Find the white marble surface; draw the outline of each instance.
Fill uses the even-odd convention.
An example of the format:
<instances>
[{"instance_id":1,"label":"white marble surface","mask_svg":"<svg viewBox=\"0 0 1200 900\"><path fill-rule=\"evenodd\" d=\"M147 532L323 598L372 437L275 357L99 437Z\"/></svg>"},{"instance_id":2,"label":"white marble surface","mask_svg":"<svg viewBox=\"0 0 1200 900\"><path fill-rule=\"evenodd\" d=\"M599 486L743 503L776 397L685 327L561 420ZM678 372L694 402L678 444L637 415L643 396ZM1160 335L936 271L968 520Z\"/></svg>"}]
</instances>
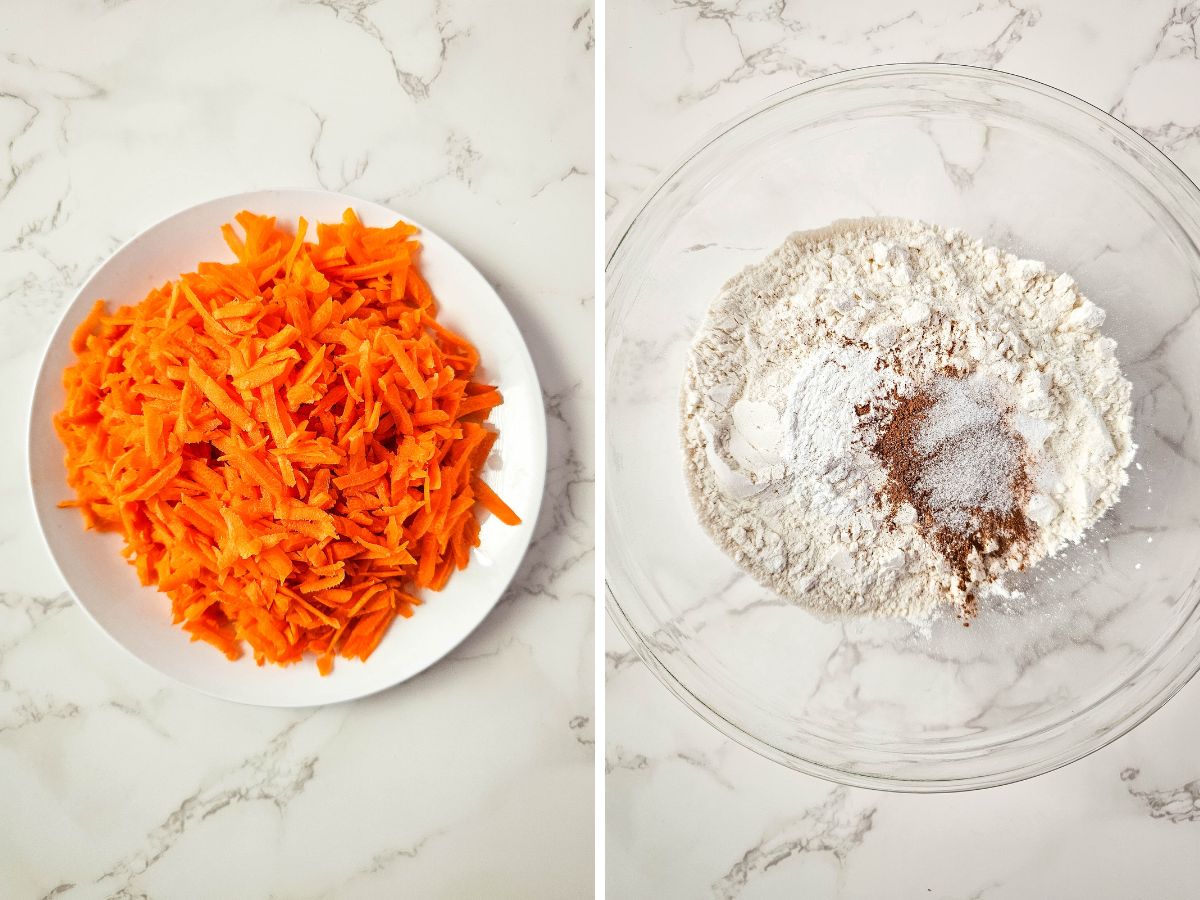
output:
<instances>
[{"instance_id":1,"label":"white marble surface","mask_svg":"<svg viewBox=\"0 0 1200 900\"><path fill-rule=\"evenodd\" d=\"M593 813L592 668L592 18L587 3L467 0L164 3L126 2L9 4L0 33L0 325L0 411L9 428L0 470L0 724L0 897L9 898L583 897L591 894ZM158 677L104 638L64 594L36 532L25 484L24 435L28 394L42 346L71 291L104 256L142 227L179 208L213 196L270 186L323 186L390 204L452 239L495 285L527 336L546 393L551 457L545 505L533 547L513 587L490 617L448 660L403 686L364 701L309 711L263 710L210 700Z\"/></svg>"},{"instance_id":2,"label":"white marble surface","mask_svg":"<svg viewBox=\"0 0 1200 900\"><path fill-rule=\"evenodd\" d=\"M1194 897L1200 844L1200 685L1192 684L1140 728L1102 751L1059 772L1008 787L958 795L906 796L843 788L778 767L720 736L661 688L610 624L607 644L607 877L610 896L634 898L861 898ZM816 75L872 63L935 60L990 66L1047 81L1111 111L1155 141L1196 178L1200 178L1200 64L1196 35L1200 4L1116 3L926 2L922 4L800 4L675 0L613 0L607 10L607 191L610 235L663 167L713 126L774 91Z\"/></svg>"}]
</instances>

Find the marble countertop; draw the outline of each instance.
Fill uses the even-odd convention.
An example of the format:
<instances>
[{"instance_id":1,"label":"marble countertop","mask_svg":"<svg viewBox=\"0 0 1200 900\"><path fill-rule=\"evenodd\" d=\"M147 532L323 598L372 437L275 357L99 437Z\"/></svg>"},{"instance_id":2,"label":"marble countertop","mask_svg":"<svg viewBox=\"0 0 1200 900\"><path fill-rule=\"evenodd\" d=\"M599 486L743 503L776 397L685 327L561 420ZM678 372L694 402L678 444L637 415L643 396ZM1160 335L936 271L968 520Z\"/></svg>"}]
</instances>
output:
<instances>
[{"instance_id":1,"label":"marble countertop","mask_svg":"<svg viewBox=\"0 0 1200 900\"><path fill-rule=\"evenodd\" d=\"M593 594L592 17L586 2L310 2L169 4L118 2L11 6L0 34L0 373L0 411L9 429L0 465L0 740L0 895L6 898L377 897L577 897L590 895L593 876ZM44 342L75 287L120 243L160 217L206 198L266 187L323 187L378 201L410 214L455 243L493 283L526 334L545 392L551 450L546 497L533 546L514 584L484 624L446 660L407 684L359 702L303 711L249 708L209 699L161 678L115 646L74 606L43 549L27 494L24 439L29 393Z\"/></svg>"},{"instance_id":2,"label":"marble countertop","mask_svg":"<svg viewBox=\"0 0 1200 900\"><path fill-rule=\"evenodd\" d=\"M1073 898L1194 898L1200 833L1200 684L1193 683L1142 726L1093 756L1032 781L986 791L936 796L897 795L841 787L785 769L730 741L696 717L659 685L610 623L606 635L607 883L610 897L751 900L767 898ZM611 236L661 170L711 128L779 89L822 74L874 63L937 60L998 68L1048 82L1109 110L1160 146L1194 178L1200 180L1200 4L1085 2L1026 4L1018 0L927 0L916 5L751 3L743 0L611 0L607 7L607 214Z\"/></svg>"}]
</instances>

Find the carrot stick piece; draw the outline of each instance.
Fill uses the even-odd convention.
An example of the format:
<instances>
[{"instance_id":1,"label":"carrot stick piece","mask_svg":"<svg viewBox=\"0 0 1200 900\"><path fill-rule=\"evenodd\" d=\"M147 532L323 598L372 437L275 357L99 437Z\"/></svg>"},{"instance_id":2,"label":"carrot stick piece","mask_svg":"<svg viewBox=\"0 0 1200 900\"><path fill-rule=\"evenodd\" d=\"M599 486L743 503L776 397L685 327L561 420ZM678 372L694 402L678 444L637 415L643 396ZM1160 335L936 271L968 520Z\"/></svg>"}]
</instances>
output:
<instances>
[{"instance_id":1,"label":"carrot stick piece","mask_svg":"<svg viewBox=\"0 0 1200 900\"><path fill-rule=\"evenodd\" d=\"M125 495L121 498L123 502L136 502L154 495L177 475L182 465L182 456L176 454L154 475L150 478L140 487L131 493Z\"/></svg>"},{"instance_id":2,"label":"carrot stick piece","mask_svg":"<svg viewBox=\"0 0 1200 900\"><path fill-rule=\"evenodd\" d=\"M233 335L213 317L209 310L204 306L196 295L186 282L181 281L180 286L186 300L199 314L205 325L206 330L215 337L228 341L232 339Z\"/></svg>"},{"instance_id":3,"label":"carrot stick piece","mask_svg":"<svg viewBox=\"0 0 1200 900\"><path fill-rule=\"evenodd\" d=\"M300 330L294 325L290 324L286 324L266 341L265 349L271 352L279 351L291 345L295 340L301 336Z\"/></svg>"},{"instance_id":4,"label":"carrot stick piece","mask_svg":"<svg viewBox=\"0 0 1200 900\"><path fill-rule=\"evenodd\" d=\"M284 360L266 365L259 365L234 378L232 382L235 388L241 391L248 391L266 384L283 374L289 364L289 360Z\"/></svg>"},{"instance_id":5,"label":"carrot stick piece","mask_svg":"<svg viewBox=\"0 0 1200 900\"><path fill-rule=\"evenodd\" d=\"M268 384L259 386L259 395L262 405L264 417L269 431L277 447L283 447L287 442L290 431L286 427L281 416L275 386Z\"/></svg>"},{"instance_id":6,"label":"carrot stick piece","mask_svg":"<svg viewBox=\"0 0 1200 900\"><path fill-rule=\"evenodd\" d=\"M190 359L188 365L188 375L209 401L236 426L245 431L253 430L255 424L253 419L245 409L236 401L212 378L198 365L194 359Z\"/></svg>"},{"instance_id":7,"label":"carrot stick piece","mask_svg":"<svg viewBox=\"0 0 1200 900\"><path fill-rule=\"evenodd\" d=\"M520 517L484 482L480 478L472 481L472 487L480 503L506 525L516 525L522 523Z\"/></svg>"},{"instance_id":8,"label":"carrot stick piece","mask_svg":"<svg viewBox=\"0 0 1200 900\"><path fill-rule=\"evenodd\" d=\"M87 316L83 319L72 334L71 343L71 349L77 354L82 352L87 344L87 340L95 330L105 312L105 302L101 300L96 300Z\"/></svg>"},{"instance_id":9,"label":"carrot stick piece","mask_svg":"<svg viewBox=\"0 0 1200 900\"><path fill-rule=\"evenodd\" d=\"M494 390L465 398L460 402L456 414L460 417L482 410L490 409L503 403L503 399L498 391Z\"/></svg>"},{"instance_id":10,"label":"carrot stick piece","mask_svg":"<svg viewBox=\"0 0 1200 900\"><path fill-rule=\"evenodd\" d=\"M384 461L369 467L358 472L337 477L333 479L334 485L342 490L370 483L379 479L387 469L388 463Z\"/></svg>"},{"instance_id":11,"label":"carrot stick piece","mask_svg":"<svg viewBox=\"0 0 1200 900\"><path fill-rule=\"evenodd\" d=\"M416 392L419 399L429 398L430 392L415 363L409 354L391 333L385 333L383 338L384 344L412 389Z\"/></svg>"},{"instance_id":12,"label":"carrot stick piece","mask_svg":"<svg viewBox=\"0 0 1200 900\"><path fill-rule=\"evenodd\" d=\"M240 261L245 261L246 257L246 252L244 244L237 236L232 227L227 223L221 226L221 233L226 243L235 254Z\"/></svg>"}]
</instances>

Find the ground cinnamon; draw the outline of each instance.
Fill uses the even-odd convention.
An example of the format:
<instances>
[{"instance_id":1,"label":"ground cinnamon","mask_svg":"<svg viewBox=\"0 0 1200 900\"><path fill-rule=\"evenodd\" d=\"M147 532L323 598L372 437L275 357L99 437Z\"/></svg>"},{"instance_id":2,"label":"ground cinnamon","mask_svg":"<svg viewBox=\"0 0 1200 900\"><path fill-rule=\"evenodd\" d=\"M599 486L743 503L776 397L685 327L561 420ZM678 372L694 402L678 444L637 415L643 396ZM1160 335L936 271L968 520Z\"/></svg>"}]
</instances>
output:
<instances>
[{"instance_id":1,"label":"ground cinnamon","mask_svg":"<svg viewBox=\"0 0 1200 900\"><path fill-rule=\"evenodd\" d=\"M888 478L877 494L877 501L890 507L893 516L905 502L917 511L916 527L948 562L963 596L961 616L965 626L977 610L976 586L995 579L1029 545L1034 527L1022 511L1032 489L1023 439L1009 425L1006 411L997 410L994 419L970 420L956 430L957 422L933 422L939 414L947 415L946 397L956 389L945 385L965 379L966 373L949 368L934 383L907 396L895 396L872 448L883 464ZM948 471L961 481L959 494L984 497L984 501L949 510L938 490L937 478L945 479Z\"/></svg>"}]
</instances>

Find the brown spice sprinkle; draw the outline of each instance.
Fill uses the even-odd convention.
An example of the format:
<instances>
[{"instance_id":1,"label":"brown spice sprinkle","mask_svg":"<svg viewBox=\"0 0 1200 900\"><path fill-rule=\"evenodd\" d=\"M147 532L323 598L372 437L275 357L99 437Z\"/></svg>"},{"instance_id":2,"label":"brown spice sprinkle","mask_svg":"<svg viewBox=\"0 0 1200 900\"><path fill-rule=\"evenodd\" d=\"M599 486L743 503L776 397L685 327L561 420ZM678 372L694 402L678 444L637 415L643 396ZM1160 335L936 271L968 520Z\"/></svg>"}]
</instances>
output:
<instances>
[{"instance_id":1,"label":"brown spice sprinkle","mask_svg":"<svg viewBox=\"0 0 1200 900\"><path fill-rule=\"evenodd\" d=\"M916 525L919 531L948 562L965 597L959 616L966 626L977 611L977 601L973 587L979 583L992 581L1000 574L992 564L1021 553L1029 544L1035 527L1021 511L1032 490L1023 442L1002 416L1003 434L997 434L997 439L1010 441L1021 449L1019 461L1009 479L1012 502L1006 511L970 507L970 526L965 529L949 527L938 519L927 488L923 486L933 457L918 450L918 440L923 424L939 399L931 390L925 389L905 397L893 395L895 403L872 449L881 460L887 473L887 481L877 494L877 500L891 507L891 518L904 502L911 504L917 513ZM962 379L968 373L948 367L942 373L949 378Z\"/></svg>"}]
</instances>

